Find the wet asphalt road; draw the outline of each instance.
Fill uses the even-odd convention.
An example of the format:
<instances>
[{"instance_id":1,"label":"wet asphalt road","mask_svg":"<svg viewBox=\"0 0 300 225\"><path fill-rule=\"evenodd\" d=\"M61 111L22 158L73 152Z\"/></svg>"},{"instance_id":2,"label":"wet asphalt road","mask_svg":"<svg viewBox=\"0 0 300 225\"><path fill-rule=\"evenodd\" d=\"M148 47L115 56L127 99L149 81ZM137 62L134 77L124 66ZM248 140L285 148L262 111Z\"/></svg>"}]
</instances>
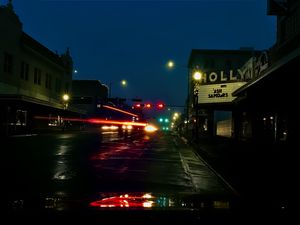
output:
<instances>
[{"instance_id":1,"label":"wet asphalt road","mask_svg":"<svg viewBox=\"0 0 300 225\"><path fill-rule=\"evenodd\" d=\"M95 131L69 132L62 133L12 137L5 141L7 147L1 149L1 160L2 198L9 202L6 206L18 208L28 207L57 208L64 209L80 199L80 204L86 204L99 198L99 193L155 193L161 195L176 195L180 193L187 193L200 195L206 197L230 196L234 194L232 189L219 177L188 147L182 143L178 137L169 133L158 132L154 134L147 134L143 132L130 132L101 131L100 129ZM70 204L57 204L58 199L69 199Z\"/></svg>"}]
</instances>

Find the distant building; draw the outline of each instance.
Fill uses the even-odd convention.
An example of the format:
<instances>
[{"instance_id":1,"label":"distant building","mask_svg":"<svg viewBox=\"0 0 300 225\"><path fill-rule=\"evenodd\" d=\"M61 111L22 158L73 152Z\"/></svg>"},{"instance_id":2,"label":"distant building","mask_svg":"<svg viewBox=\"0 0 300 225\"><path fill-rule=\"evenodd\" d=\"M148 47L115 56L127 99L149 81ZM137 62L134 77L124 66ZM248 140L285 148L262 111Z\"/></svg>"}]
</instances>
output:
<instances>
[{"instance_id":1,"label":"distant building","mask_svg":"<svg viewBox=\"0 0 300 225\"><path fill-rule=\"evenodd\" d=\"M247 81L251 80L253 75L251 71L246 68L242 68L247 61L251 68L252 62L248 60L260 53L251 48L242 48L238 50L225 50L203 49L193 49L190 55L188 66L189 70L188 77L188 90L189 90L187 102L187 118L188 130L193 133L193 137L198 137L199 135L208 136L223 135L221 136L231 137L233 132L232 112L234 108L232 92L247 83ZM201 77L197 80L193 78L195 72L201 72Z\"/></svg>"},{"instance_id":2,"label":"distant building","mask_svg":"<svg viewBox=\"0 0 300 225\"><path fill-rule=\"evenodd\" d=\"M68 49L64 54L59 55L51 51L27 34L23 32L21 22L15 13L10 0L7 5L0 6L0 103L0 133L9 134L13 133L28 132L35 128L45 128L49 126L59 126L62 121L62 116L73 115L78 115L78 111L67 106L67 102L63 102L62 98L63 94L71 94L73 62Z\"/></svg>"},{"instance_id":3,"label":"distant building","mask_svg":"<svg viewBox=\"0 0 300 225\"><path fill-rule=\"evenodd\" d=\"M88 117L99 116L101 108L101 104L107 101L108 93L108 88L107 86L102 84L99 80L73 80L72 83L72 92L71 105L75 106L77 108L81 109L85 111Z\"/></svg>"},{"instance_id":4,"label":"distant building","mask_svg":"<svg viewBox=\"0 0 300 225\"><path fill-rule=\"evenodd\" d=\"M275 45L269 49L268 54L265 53L257 62L257 67L265 69L261 73L245 85L234 92L233 95L237 97L236 102L238 109L236 116L236 124L237 138L272 144L276 143L286 144L295 141L298 133L299 115L298 105L299 101L299 90L298 83L300 59L300 1L296 0L286 1L268 0L268 15L277 15L277 39Z\"/></svg>"}]
</instances>

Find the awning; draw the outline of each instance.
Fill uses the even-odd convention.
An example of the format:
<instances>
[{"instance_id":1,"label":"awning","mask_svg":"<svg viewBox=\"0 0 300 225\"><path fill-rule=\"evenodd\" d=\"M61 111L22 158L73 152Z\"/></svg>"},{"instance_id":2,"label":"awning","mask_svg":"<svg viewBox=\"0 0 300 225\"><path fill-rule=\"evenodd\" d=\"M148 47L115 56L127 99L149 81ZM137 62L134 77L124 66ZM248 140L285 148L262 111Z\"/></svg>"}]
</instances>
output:
<instances>
[{"instance_id":1,"label":"awning","mask_svg":"<svg viewBox=\"0 0 300 225\"><path fill-rule=\"evenodd\" d=\"M46 101L31 97L23 95L0 95L0 100L9 101L22 101L31 103L48 107L57 109L62 110L64 109L63 105L57 102L51 101ZM70 106L68 107L68 111L75 113L81 114L85 114L86 112L83 110Z\"/></svg>"},{"instance_id":2,"label":"awning","mask_svg":"<svg viewBox=\"0 0 300 225\"><path fill-rule=\"evenodd\" d=\"M233 92L232 95L234 96L238 96L242 94L246 91L251 87L255 85L259 82L267 77L268 77L273 73L294 59L300 56L300 46L293 51L283 57L266 70L265 73L251 81L246 84Z\"/></svg>"}]
</instances>

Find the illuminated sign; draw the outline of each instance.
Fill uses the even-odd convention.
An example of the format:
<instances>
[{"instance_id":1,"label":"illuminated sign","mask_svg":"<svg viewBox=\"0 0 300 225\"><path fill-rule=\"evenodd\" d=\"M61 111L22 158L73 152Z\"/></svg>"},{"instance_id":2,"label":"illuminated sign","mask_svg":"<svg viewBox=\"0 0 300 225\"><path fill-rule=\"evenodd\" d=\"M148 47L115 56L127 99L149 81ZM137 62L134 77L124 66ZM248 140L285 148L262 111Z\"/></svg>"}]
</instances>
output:
<instances>
[{"instance_id":1,"label":"illuminated sign","mask_svg":"<svg viewBox=\"0 0 300 225\"><path fill-rule=\"evenodd\" d=\"M258 58L257 58L255 62L255 66L254 71L255 77L260 76L264 70L266 70L269 66L269 61L268 52L264 51L265 52L262 52Z\"/></svg>"},{"instance_id":2,"label":"illuminated sign","mask_svg":"<svg viewBox=\"0 0 300 225\"><path fill-rule=\"evenodd\" d=\"M198 95L198 104L205 103L220 103L231 102L237 97L233 97L232 94L233 92L242 86L246 84L246 82L232 82L234 83L215 84L199 86Z\"/></svg>"},{"instance_id":3,"label":"illuminated sign","mask_svg":"<svg viewBox=\"0 0 300 225\"><path fill-rule=\"evenodd\" d=\"M247 81L252 79L253 78L252 73L249 73L248 69L244 68L240 68L235 71L233 70L229 70L228 72L222 71L224 70L219 71L215 71L207 72L203 73L201 78L200 82L202 85L211 84L216 83L214 84L221 83L232 82L243 81Z\"/></svg>"}]
</instances>

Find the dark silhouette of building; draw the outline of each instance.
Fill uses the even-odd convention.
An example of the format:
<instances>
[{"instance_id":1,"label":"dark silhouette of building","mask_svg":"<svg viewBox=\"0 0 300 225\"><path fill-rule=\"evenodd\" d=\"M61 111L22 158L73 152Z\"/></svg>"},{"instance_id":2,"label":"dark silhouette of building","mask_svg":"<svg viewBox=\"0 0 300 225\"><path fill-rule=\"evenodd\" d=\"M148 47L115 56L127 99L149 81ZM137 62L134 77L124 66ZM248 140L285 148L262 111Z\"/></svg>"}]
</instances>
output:
<instances>
[{"instance_id":1,"label":"dark silhouette of building","mask_svg":"<svg viewBox=\"0 0 300 225\"><path fill-rule=\"evenodd\" d=\"M108 88L107 86L102 84L99 80L73 80L72 83L72 94L71 105L75 106L76 107L85 111L87 116L90 117L100 116L101 112L101 104L105 103L107 101L108 93Z\"/></svg>"},{"instance_id":2,"label":"dark silhouette of building","mask_svg":"<svg viewBox=\"0 0 300 225\"><path fill-rule=\"evenodd\" d=\"M267 67L257 76L245 85L232 94L237 97L236 101L238 108L236 116L236 127L237 137L241 139L248 139L259 142L263 142L271 144L278 143L285 144L295 141L297 137L298 111L297 106L299 101L298 84L298 68L300 64L300 1L296 0L292 1L284 1L268 0L268 15L277 15L277 39L275 44L269 50L265 62L258 61L257 67L259 68L264 65Z\"/></svg>"},{"instance_id":3,"label":"dark silhouette of building","mask_svg":"<svg viewBox=\"0 0 300 225\"><path fill-rule=\"evenodd\" d=\"M68 103L61 100L64 94L71 94L73 62L68 48L64 54L59 55L53 52L31 37L22 31L22 24L17 15L15 13L11 1L4 5L0 6L0 103L0 133L9 134L24 132L28 132L35 128L46 128L50 126L59 126L65 116L70 115L79 115L79 111L70 107L66 107Z\"/></svg>"}]
</instances>

